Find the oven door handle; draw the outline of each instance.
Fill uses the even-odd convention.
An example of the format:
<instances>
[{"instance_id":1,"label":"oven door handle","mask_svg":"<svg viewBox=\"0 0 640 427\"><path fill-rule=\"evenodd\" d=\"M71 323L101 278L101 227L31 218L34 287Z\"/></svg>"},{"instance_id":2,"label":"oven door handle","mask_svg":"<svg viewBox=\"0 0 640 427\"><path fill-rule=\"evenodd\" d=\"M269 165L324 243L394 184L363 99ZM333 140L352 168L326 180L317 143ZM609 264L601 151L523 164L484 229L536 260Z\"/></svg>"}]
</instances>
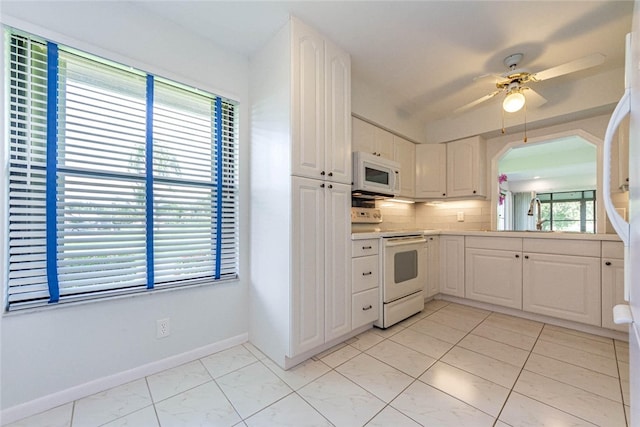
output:
<instances>
[{"instance_id":1,"label":"oven door handle","mask_svg":"<svg viewBox=\"0 0 640 427\"><path fill-rule=\"evenodd\" d=\"M388 239L390 240L384 242L384 246L387 247L395 247L416 244L426 243L426 239L424 238L418 238L416 239L400 239L396 240Z\"/></svg>"}]
</instances>

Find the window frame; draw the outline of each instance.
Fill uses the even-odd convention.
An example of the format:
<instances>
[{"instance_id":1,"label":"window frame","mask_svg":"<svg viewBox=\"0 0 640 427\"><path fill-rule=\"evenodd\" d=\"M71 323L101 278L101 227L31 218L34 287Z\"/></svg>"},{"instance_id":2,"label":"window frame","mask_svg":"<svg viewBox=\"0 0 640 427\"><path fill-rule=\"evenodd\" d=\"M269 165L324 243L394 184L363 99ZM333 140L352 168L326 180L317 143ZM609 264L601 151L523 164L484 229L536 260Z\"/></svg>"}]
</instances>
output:
<instances>
[{"instance_id":1,"label":"window frame","mask_svg":"<svg viewBox=\"0 0 640 427\"><path fill-rule=\"evenodd\" d=\"M549 220L547 221L550 231L555 231L554 224L557 222L568 222L579 223L581 233L590 233L594 234L597 232L596 223L596 189L590 190L563 191L539 193L535 196L540 200L541 205L541 209L547 204L549 212ZM568 202L580 202L580 220L554 220L554 205ZM571 193L580 193L582 197L573 199L558 199L553 197L556 196ZM593 216L592 220L588 219L586 214L587 210L587 203L592 203ZM591 230L587 230L587 222L593 221L593 226ZM591 193L591 196L586 195L586 193ZM547 228L543 223L543 229Z\"/></svg>"},{"instance_id":2,"label":"window frame","mask_svg":"<svg viewBox=\"0 0 640 427\"><path fill-rule=\"evenodd\" d=\"M215 129L211 132L211 146L218 159L222 159L224 150L231 152L224 154L225 158L230 158L232 173L225 170L227 163L222 164L211 173L212 179L216 179L216 195L218 202L216 217L210 216L217 225L211 225L211 234L217 231L215 265L218 272L223 254L221 247L220 229L226 220L222 218L222 211L225 207L220 203L222 198L227 197L233 200L224 206L233 206L231 238L233 273L222 275L214 273L192 280L182 280L161 284L154 281L153 266L155 262L154 258L147 259L147 265L151 265L151 272L144 287L136 286L131 288L113 289L92 293L80 293L76 295L57 295L51 288L46 302L41 298L31 301L11 301L11 282L7 277L5 289L5 311L11 311L24 308L91 299L96 300L113 296L147 291L217 283L222 281L237 280L239 271L239 224L240 220L239 203L239 126L239 103L226 98L136 69L65 46L54 43L34 35L8 27L2 26L2 32L7 46L15 36L36 40L46 45L49 59L49 54L60 49L83 58L130 72L146 76L147 91L156 79L163 84L173 86L178 90L186 90L200 96L208 96L213 100L218 110ZM51 121L53 105L58 106L57 102L47 108L47 135L53 135L57 142L57 120ZM47 214L47 233L54 233L46 238L57 240L58 224L54 215ZM55 179L47 179L47 207L56 203L55 192L49 190L51 185L55 185L60 171L56 168ZM57 262L58 246L47 245L47 263ZM10 122L11 79L7 78L6 83L7 96L5 102L8 108L7 120ZM147 143L153 143L153 121L148 119L146 133ZM9 229L10 214L6 213L7 246L11 240ZM151 175L153 181L153 161L146 162L152 166L147 172L147 178ZM6 136L7 146L11 145L9 136L10 126L6 126ZM153 237L153 222L149 228L147 224L147 236ZM230 115L221 116L222 106L230 110ZM153 216L153 204L147 203L146 208ZM9 276L11 261L3 260L7 266L7 276ZM8 179L6 193L7 202L10 200ZM48 152L48 162L57 154ZM10 63L10 49L7 49L6 60ZM6 161L10 165L12 156L8 155ZM49 163L44 173L49 173L51 168ZM226 120L230 120L230 125L222 122ZM146 244L153 247L155 241ZM51 227L52 216L55 227ZM9 63L6 70L10 72ZM51 144L47 143L48 151ZM57 79L57 74L52 78Z\"/></svg>"}]
</instances>

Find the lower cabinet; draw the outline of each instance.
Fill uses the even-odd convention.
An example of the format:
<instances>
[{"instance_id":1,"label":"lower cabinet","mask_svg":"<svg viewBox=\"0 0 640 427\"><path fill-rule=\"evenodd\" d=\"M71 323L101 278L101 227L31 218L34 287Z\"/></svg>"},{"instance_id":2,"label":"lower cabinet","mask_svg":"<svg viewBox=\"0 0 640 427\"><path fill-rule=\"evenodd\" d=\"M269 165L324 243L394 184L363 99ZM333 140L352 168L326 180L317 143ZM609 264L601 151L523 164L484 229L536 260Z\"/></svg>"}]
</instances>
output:
<instances>
[{"instance_id":1,"label":"lower cabinet","mask_svg":"<svg viewBox=\"0 0 640 427\"><path fill-rule=\"evenodd\" d=\"M475 248L466 248L465 253L465 297L471 299L518 309L522 309L522 252Z\"/></svg>"},{"instance_id":2,"label":"lower cabinet","mask_svg":"<svg viewBox=\"0 0 640 427\"><path fill-rule=\"evenodd\" d=\"M602 290L602 327L625 332L629 330L627 324L615 324L613 320L613 307L618 304L624 304L624 251L623 244L619 242L602 242L601 282Z\"/></svg>"},{"instance_id":3,"label":"lower cabinet","mask_svg":"<svg viewBox=\"0 0 640 427\"><path fill-rule=\"evenodd\" d=\"M465 248L465 236L446 236L440 236L440 293L460 297L465 297L465 278L464 262Z\"/></svg>"},{"instance_id":4,"label":"lower cabinet","mask_svg":"<svg viewBox=\"0 0 640 427\"><path fill-rule=\"evenodd\" d=\"M440 293L440 286L439 282L440 278L440 236L426 236L427 244L426 242L427 252L427 268L426 281L424 289L424 295L426 299Z\"/></svg>"},{"instance_id":5,"label":"lower cabinet","mask_svg":"<svg viewBox=\"0 0 640 427\"><path fill-rule=\"evenodd\" d=\"M353 293L350 299L351 305L351 328L355 329L377 320L379 316L379 303L380 299L379 294L380 280L379 239L366 239L362 240L352 241L352 289Z\"/></svg>"},{"instance_id":6,"label":"lower cabinet","mask_svg":"<svg viewBox=\"0 0 640 427\"><path fill-rule=\"evenodd\" d=\"M536 313L597 326L601 326L600 258L581 256L572 256L553 254L529 253L525 252L523 264L523 310Z\"/></svg>"}]
</instances>

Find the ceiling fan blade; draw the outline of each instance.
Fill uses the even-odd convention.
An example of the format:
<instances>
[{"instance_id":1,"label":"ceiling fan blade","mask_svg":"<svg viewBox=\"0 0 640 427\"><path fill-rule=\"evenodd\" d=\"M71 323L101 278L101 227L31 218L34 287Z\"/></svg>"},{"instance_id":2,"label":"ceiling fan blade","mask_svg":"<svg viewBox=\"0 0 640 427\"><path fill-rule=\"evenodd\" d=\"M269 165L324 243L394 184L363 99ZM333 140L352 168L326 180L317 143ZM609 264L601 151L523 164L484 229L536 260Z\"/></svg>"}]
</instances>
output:
<instances>
[{"instance_id":1,"label":"ceiling fan blade","mask_svg":"<svg viewBox=\"0 0 640 427\"><path fill-rule=\"evenodd\" d=\"M539 81L546 80L560 76L592 67L604 63L605 56L599 53L595 53L573 61L533 74L532 75L533 80Z\"/></svg>"},{"instance_id":2,"label":"ceiling fan blade","mask_svg":"<svg viewBox=\"0 0 640 427\"><path fill-rule=\"evenodd\" d=\"M454 114L460 113L468 110L483 102L488 100L492 98L502 91L501 90L497 90L493 92L473 101L465 105L460 107L453 111Z\"/></svg>"},{"instance_id":3,"label":"ceiling fan blade","mask_svg":"<svg viewBox=\"0 0 640 427\"><path fill-rule=\"evenodd\" d=\"M524 93L528 109L529 108L536 108L541 106L547 102L547 99L531 88L527 87Z\"/></svg>"}]
</instances>

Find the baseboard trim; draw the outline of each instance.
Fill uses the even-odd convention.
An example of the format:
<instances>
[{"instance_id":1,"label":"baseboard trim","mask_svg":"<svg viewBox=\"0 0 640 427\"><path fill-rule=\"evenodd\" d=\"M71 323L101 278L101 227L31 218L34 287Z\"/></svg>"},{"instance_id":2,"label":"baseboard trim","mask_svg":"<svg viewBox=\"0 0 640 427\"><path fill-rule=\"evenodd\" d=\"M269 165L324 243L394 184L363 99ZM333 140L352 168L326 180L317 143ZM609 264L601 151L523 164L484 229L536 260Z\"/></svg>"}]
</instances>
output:
<instances>
[{"instance_id":1,"label":"baseboard trim","mask_svg":"<svg viewBox=\"0 0 640 427\"><path fill-rule=\"evenodd\" d=\"M0 425L4 425L45 411L56 407L109 389L187 363L246 342L248 341L248 332L177 355L172 356L131 369L84 383L5 409L0 412Z\"/></svg>"}]
</instances>

